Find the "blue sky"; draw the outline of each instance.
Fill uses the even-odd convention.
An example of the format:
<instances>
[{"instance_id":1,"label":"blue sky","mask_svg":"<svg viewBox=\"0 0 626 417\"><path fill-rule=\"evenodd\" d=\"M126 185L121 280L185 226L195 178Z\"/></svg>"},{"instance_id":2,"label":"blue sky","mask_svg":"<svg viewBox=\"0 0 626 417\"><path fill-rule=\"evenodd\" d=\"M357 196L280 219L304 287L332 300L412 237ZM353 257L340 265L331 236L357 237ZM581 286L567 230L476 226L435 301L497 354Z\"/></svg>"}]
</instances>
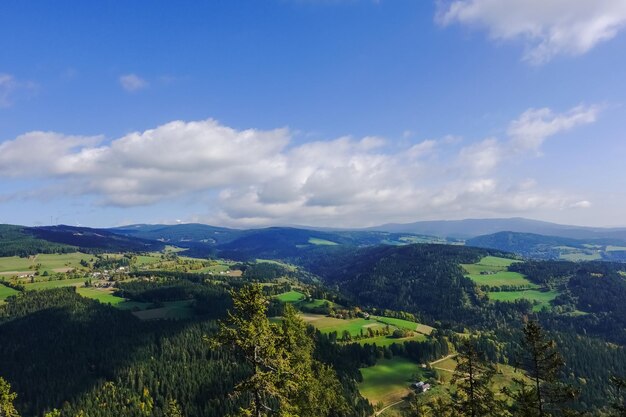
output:
<instances>
[{"instance_id":1,"label":"blue sky","mask_svg":"<svg viewBox=\"0 0 626 417\"><path fill-rule=\"evenodd\" d=\"M511 0L505 7L497 0L418 1L414 0L227 0L204 2L139 1L135 2L3 2L0 6L0 222L32 225L56 223L108 226L130 223L193 221L234 226L285 224L359 226L432 219L520 216L583 225L625 225L626 161L626 79L626 6L622 0L541 1Z\"/></svg>"}]
</instances>

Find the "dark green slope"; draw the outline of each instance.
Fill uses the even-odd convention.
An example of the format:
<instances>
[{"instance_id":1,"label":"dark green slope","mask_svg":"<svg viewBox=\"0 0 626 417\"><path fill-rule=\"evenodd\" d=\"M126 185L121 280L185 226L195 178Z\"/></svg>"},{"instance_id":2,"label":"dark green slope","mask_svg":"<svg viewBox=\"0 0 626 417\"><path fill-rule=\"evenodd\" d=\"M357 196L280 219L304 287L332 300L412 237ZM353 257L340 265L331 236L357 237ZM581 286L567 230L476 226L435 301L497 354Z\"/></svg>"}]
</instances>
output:
<instances>
[{"instance_id":1,"label":"dark green slope","mask_svg":"<svg viewBox=\"0 0 626 417\"><path fill-rule=\"evenodd\" d=\"M0 256L28 256L40 253L67 253L79 250L89 252L102 252L106 251L117 252L139 252L160 250L164 247L164 243L118 235L105 230L61 225L57 226L33 227L6 225L0 225Z\"/></svg>"}]
</instances>

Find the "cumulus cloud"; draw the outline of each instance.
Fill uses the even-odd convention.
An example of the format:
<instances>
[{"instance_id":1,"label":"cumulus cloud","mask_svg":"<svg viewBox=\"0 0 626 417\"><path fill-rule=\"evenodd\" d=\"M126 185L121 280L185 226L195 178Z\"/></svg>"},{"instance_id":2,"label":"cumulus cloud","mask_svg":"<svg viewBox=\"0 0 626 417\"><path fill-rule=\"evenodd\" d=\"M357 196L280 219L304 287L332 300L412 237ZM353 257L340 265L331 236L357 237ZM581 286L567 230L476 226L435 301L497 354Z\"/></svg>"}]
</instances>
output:
<instances>
[{"instance_id":1,"label":"cumulus cloud","mask_svg":"<svg viewBox=\"0 0 626 417\"><path fill-rule=\"evenodd\" d=\"M509 127L507 132L511 139L511 145L515 151L538 151L542 144L548 137L581 125L592 123L596 121L599 111L597 106L578 106L565 113L561 114L555 114L550 108L530 109L526 111L517 119L512 122Z\"/></svg>"},{"instance_id":2,"label":"cumulus cloud","mask_svg":"<svg viewBox=\"0 0 626 417\"><path fill-rule=\"evenodd\" d=\"M582 207L582 202L556 190L546 194L532 179L526 178L519 183L499 179L498 168L516 150L516 158L524 153L532 157L547 137L591 120L578 115L586 113L583 107L561 114L546 109L529 110L512 122L506 139L489 138L461 147L459 142L446 139L427 140L398 149L379 137L342 137L332 140L293 144L291 131L286 128L270 130L237 130L212 120L192 122L177 121L111 140L100 137L69 136L51 132L31 132L0 144L0 178L43 178L55 180L55 195L93 195L102 204L126 207L146 205L183 198L187 201L206 201L208 214L199 220L234 225L252 225L296 223L314 225L359 226L390 221L410 221L416 218L518 213L539 208L567 208ZM517 143L527 137L531 145L522 146Z\"/></svg>"},{"instance_id":3,"label":"cumulus cloud","mask_svg":"<svg viewBox=\"0 0 626 417\"><path fill-rule=\"evenodd\" d=\"M119 81L122 88L129 92L135 92L146 88L149 86L148 82L144 79L140 77L135 74L127 74L119 76Z\"/></svg>"},{"instance_id":4,"label":"cumulus cloud","mask_svg":"<svg viewBox=\"0 0 626 417\"><path fill-rule=\"evenodd\" d=\"M437 20L444 25L456 23L486 29L492 39L499 41L521 40L525 43L526 49L524 59L533 64L543 64L558 55L582 55L600 43L613 38L626 26L626 3L622 0L483 0L454 0L443 6L437 16Z\"/></svg>"}]
</instances>

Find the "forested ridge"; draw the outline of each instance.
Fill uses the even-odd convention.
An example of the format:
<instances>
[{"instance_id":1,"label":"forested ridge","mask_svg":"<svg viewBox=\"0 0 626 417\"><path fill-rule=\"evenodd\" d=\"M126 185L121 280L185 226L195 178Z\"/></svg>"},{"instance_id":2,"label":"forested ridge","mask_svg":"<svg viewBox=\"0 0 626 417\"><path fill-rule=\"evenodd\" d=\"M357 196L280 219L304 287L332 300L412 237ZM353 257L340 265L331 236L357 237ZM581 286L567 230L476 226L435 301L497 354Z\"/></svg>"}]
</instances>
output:
<instances>
[{"instance_id":1,"label":"forested ridge","mask_svg":"<svg viewBox=\"0 0 626 417\"><path fill-rule=\"evenodd\" d=\"M461 264L472 264L487 256L512 256L497 251L460 246L421 244L415 245L354 248L335 246L312 248L290 258L292 266L277 262L231 262L229 268L241 273L235 277L173 270L139 270L113 278L113 293L134 303L158 307L166 303L183 301L192 314L178 320L139 320L134 313L81 297L73 287L19 293L0 306L0 377L5 378L18 395L14 402L23 417L40 416L55 409L63 416L173 416L176 409L186 416L231 416L253 403L247 380L256 374L229 343L214 344L220 332L219 320L227 320L227 310L233 310L231 295L245 289L249 283L260 283L263 298L289 292L295 284L312 298L327 300L323 310L336 315L379 314L412 320L436 327L428 338L381 346L338 339L337 334L319 331L291 319L306 337L298 342L310 358L312 378L330 378L326 385L335 387L333 396L317 386L309 387L329 404L342 404L321 413L330 416L370 416L373 410L356 387L362 376L359 368L372 366L384 358L402 357L424 364L464 349L475 349L480 360L528 369L524 361L524 328L530 320L544 328L546 340L553 340L563 360L551 377L575 390L577 399L566 406L579 415L611 415L610 406L615 390L612 378L626 376L626 352L624 348L624 296L626 288L625 265L602 262L525 261L512 263L508 270L520 272L540 288L558 293L550 309L536 310L530 301L493 302L483 290L464 274ZM257 319L270 329L265 333L280 351L288 327L280 322L265 322L268 316L288 316L288 304L272 298ZM278 384L264 387L267 407L278 409L299 406L300 391ZM289 373L282 359L269 355L281 371ZM425 410L436 409L435 403L415 404ZM470 334L472 348L463 345ZM273 389L289 391L284 397ZM480 368L488 377L490 368ZM273 372L273 365L263 372Z\"/></svg>"}]
</instances>

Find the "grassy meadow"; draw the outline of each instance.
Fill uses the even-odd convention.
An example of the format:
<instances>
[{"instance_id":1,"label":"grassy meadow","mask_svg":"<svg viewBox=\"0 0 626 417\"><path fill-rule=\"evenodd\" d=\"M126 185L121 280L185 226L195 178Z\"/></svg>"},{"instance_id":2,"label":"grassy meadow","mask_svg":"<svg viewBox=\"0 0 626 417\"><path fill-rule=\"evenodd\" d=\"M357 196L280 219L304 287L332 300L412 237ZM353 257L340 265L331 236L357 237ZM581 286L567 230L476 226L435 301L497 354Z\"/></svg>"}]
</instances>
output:
<instances>
[{"instance_id":1,"label":"grassy meadow","mask_svg":"<svg viewBox=\"0 0 626 417\"><path fill-rule=\"evenodd\" d=\"M10 288L4 285L0 284L0 304L4 303L4 300L10 296L16 295L20 292L12 288Z\"/></svg>"},{"instance_id":2,"label":"grassy meadow","mask_svg":"<svg viewBox=\"0 0 626 417\"><path fill-rule=\"evenodd\" d=\"M551 307L550 302L556 298L560 294L556 291L554 291L522 290L524 291L510 291L492 292L488 293L489 299L496 301L511 302L522 299L525 299L529 301L539 303L533 307L533 311L541 311L544 307L549 308Z\"/></svg>"},{"instance_id":3,"label":"grassy meadow","mask_svg":"<svg viewBox=\"0 0 626 417\"><path fill-rule=\"evenodd\" d=\"M410 384L416 380L422 377L422 369L415 363L402 357L397 356L391 359L382 359L374 366L360 369L364 379L358 386L360 393L373 404L381 403L384 405L388 405L400 400L406 396L411 392Z\"/></svg>"},{"instance_id":4,"label":"grassy meadow","mask_svg":"<svg viewBox=\"0 0 626 417\"><path fill-rule=\"evenodd\" d=\"M467 274L467 276L479 285L484 286L496 287L507 286L523 286L529 288L537 288L537 286L531 282L522 274L508 271L508 267L512 264L519 261L510 259L491 256L486 256L476 263L472 264L463 264L461 265Z\"/></svg>"},{"instance_id":5,"label":"grassy meadow","mask_svg":"<svg viewBox=\"0 0 626 417\"><path fill-rule=\"evenodd\" d=\"M49 273L60 272L66 272L73 269L84 269L80 264L81 260L89 261L94 258L93 255L86 254L79 252L64 254L37 254L39 255L24 258L15 256L11 257L0 257L0 274L5 276L16 275L20 273L34 272L37 265L40 265L39 270L42 274L45 270Z\"/></svg>"}]
</instances>

